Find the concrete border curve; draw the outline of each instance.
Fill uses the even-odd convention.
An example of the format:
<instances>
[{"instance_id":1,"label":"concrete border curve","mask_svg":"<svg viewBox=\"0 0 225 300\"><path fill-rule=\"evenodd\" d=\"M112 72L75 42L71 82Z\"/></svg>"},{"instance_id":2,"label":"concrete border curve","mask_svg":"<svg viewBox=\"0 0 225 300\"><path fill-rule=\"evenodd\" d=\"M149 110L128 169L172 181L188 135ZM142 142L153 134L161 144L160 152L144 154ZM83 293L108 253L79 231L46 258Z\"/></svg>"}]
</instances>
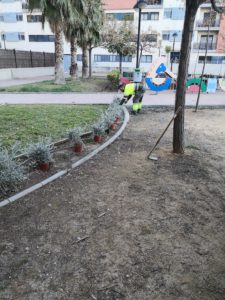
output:
<instances>
[{"instance_id":1,"label":"concrete border curve","mask_svg":"<svg viewBox=\"0 0 225 300\"><path fill-rule=\"evenodd\" d=\"M90 153L85 156L73 164L72 164L70 168L63 170L60 171L39 183L34 185L33 186L14 195L0 202L0 208L5 206L16 201L29 194L52 182L66 174L71 170L81 165L93 157L111 144L122 134L126 127L130 117L126 107L123 107L124 117L123 123L122 125L116 133L108 140Z\"/></svg>"}]
</instances>

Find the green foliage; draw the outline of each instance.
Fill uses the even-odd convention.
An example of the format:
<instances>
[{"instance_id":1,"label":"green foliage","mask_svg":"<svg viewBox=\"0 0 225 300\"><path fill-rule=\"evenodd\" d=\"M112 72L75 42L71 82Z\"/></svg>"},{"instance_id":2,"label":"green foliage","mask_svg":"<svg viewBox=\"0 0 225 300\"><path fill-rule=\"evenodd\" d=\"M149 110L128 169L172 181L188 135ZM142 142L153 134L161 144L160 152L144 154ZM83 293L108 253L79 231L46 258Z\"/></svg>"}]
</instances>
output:
<instances>
[{"instance_id":1,"label":"green foliage","mask_svg":"<svg viewBox=\"0 0 225 300\"><path fill-rule=\"evenodd\" d=\"M82 132L82 128L80 127L75 127L77 128L70 129L68 132L68 137L70 141L71 141L75 144L83 144L83 142L81 136Z\"/></svg>"},{"instance_id":2,"label":"green foliage","mask_svg":"<svg viewBox=\"0 0 225 300\"><path fill-rule=\"evenodd\" d=\"M171 46L165 46L165 51L168 55L172 50Z\"/></svg>"},{"instance_id":3,"label":"green foliage","mask_svg":"<svg viewBox=\"0 0 225 300\"><path fill-rule=\"evenodd\" d=\"M22 182L25 178L25 174L24 169L15 159L16 155L18 155L18 145L16 144L10 149L12 150L8 150L4 148L0 148L0 195L5 195L10 192L15 190L18 184Z\"/></svg>"},{"instance_id":4,"label":"green foliage","mask_svg":"<svg viewBox=\"0 0 225 300\"><path fill-rule=\"evenodd\" d=\"M51 140L48 138L41 138L38 143L32 144L27 148L26 153L28 157L38 164L43 163L48 163L52 161L53 147L51 144Z\"/></svg>"},{"instance_id":5,"label":"green foliage","mask_svg":"<svg viewBox=\"0 0 225 300\"><path fill-rule=\"evenodd\" d=\"M114 53L116 53L122 57L123 56L131 55L135 53L136 49L135 36L134 30L130 23L129 24L125 21L119 23L117 22L107 23L104 31L103 38L103 45L107 48L109 52Z\"/></svg>"},{"instance_id":6,"label":"green foliage","mask_svg":"<svg viewBox=\"0 0 225 300\"><path fill-rule=\"evenodd\" d=\"M107 78L111 84L113 88L118 88L119 84L119 82L120 72L117 70L112 70L111 72L107 74Z\"/></svg>"}]
</instances>

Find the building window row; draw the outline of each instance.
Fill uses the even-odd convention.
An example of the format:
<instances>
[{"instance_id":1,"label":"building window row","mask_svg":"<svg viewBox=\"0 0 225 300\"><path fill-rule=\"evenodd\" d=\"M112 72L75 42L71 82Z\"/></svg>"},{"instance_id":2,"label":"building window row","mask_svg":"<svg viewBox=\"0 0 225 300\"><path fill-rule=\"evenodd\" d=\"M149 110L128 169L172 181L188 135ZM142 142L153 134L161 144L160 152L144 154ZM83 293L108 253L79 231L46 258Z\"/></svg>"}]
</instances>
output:
<instances>
[{"instance_id":1,"label":"building window row","mask_svg":"<svg viewBox=\"0 0 225 300\"><path fill-rule=\"evenodd\" d=\"M108 20L126 21L133 21L134 19L134 13L107 13L106 16Z\"/></svg>"},{"instance_id":2,"label":"building window row","mask_svg":"<svg viewBox=\"0 0 225 300\"><path fill-rule=\"evenodd\" d=\"M4 14L0 14L0 22L13 23L19 21L23 21L23 14L21 13L2 13Z\"/></svg>"},{"instance_id":3,"label":"building window row","mask_svg":"<svg viewBox=\"0 0 225 300\"><path fill-rule=\"evenodd\" d=\"M206 63L209 64L220 64L225 63L225 56L207 56L206 59ZM206 56L199 56L198 62L200 63L204 63L205 57Z\"/></svg>"},{"instance_id":4,"label":"building window row","mask_svg":"<svg viewBox=\"0 0 225 300\"><path fill-rule=\"evenodd\" d=\"M25 34L22 32L9 32L1 34L1 40L4 41L13 42L25 40Z\"/></svg>"},{"instance_id":5,"label":"building window row","mask_svg":"<svg viewBox=\"0 0 225 300\"><path fill-rule=\"evenodd\" d=\"M42 22L42 16L40 15L27 15L27 22L30 23Z\"/></svg>"},{"instance_id":6,"label":"building window row","mask_svg":"<svg viewBox=\"0 0 225 300\"><path fill-rule=\"evenodd\" d=\"M120 59L119 55L94 55L94 61L97 62L119 62L120 60ZM151 63L152 61L152 55L142 55L141 60L142 63ZM132 56L123 56L122 61L125 62L132 62Z\"/></svg>"},{"instance_id":7,"label":"building window row","mask_svg":"<svg viewBox=\"0 0 225 300\"><path fill-rule=\"evenodd\" d=\"M159 20L159 12L146 12L148 13L143 13L142 12L141 17L143 21L150 20L155 20L153 21Z\"/></svg>"},{"instance_id":8,"label":"building window row","mask_svg":"<svg viewBox=\"0 0 225 300\"><path fill-rule=\"evenodd\" d=\"M29 35L29 41L32 42L54 42L55 40L55 36L53 35Z\"/></svg>"}]
</instances>

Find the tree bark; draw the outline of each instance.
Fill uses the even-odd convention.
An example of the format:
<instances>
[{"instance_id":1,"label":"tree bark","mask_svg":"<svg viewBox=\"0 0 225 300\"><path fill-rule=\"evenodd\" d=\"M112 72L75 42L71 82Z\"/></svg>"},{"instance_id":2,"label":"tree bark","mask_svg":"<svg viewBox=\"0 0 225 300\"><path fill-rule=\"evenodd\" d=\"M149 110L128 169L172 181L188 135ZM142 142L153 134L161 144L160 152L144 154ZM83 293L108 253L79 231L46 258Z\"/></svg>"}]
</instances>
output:
<instances>
[{"instance_id":1,"label":"tree bark","mask_svg":"<svg viewBox=\"0 0 225 300\"><path fill-rule=\"evenodd\" d=\"M92 76L92 48L90 47L88 51L89 51L89 78L93 77Z\"/></svg>"},{"instance_id":2,"label":"tree bark","mask_svg":"<svg viewBox=\"0 0 225 300\"><path fill-rule=\"evenodd\" d=\"M88 52L87 45L83 45L82 50L82 78L87 78L88 76Z\"/></svg>"},{"instance_id":3,"label":"tree bark","mask_svg":"<svg viewBox=\"0 0 225 300\"><path fill-rule=\"evenodd\" d=\"M71 47L71 61L70 72L71 78L72 80L76 80L78 76L77 75L78 68L77 63L77 38L76 40L75 36L71 36L71 41L70 39Z\"/></svg>"},{"instance_id":4,"label":"tree bark","mask_svg":"<svg viewBox=\"0 0 225 300\"><path fill-rule=\"evenodd\" d=\"M185 104L186 86L186 82L188 71L190 57L192 36L193 34L194 23L197 10L202 1L198 1L186 0L186 9L182 39L180 59L178 74L177 87L176 93L175 108L175 112L179 106L182 106L182 110L177 117L174 122L173 135L173 153L184 153L184 120Z\"/></svg>"},{"instance_id":5,"label":"tree bark","mask_svg":"<svg viewBox=\"0 0 225 300\"><path fill-rule=\"evenodd\" d=\"M55 25L55 53L56 57L55 68L55 84L65 84L64 64L64 57L63 38L63 28L61 23L59 22L58 21Z\"/></svg>"},{"instance_id":6,"label":"tree bark","mask_svg":"<svg viewBox=\"0 0 225 300\"><path fill-rule=\"evenodd\" d=\"M119 71L122 76L122 56L123 55L119 54Z\"/></svg>"}]
</instances>

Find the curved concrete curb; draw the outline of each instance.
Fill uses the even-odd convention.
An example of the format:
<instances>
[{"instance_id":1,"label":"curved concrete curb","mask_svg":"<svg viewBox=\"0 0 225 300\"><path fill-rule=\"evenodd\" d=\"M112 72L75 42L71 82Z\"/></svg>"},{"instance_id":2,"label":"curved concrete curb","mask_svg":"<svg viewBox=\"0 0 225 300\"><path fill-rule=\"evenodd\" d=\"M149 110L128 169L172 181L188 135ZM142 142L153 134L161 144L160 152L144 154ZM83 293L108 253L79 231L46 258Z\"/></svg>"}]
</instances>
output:
<instances>
[{"instance_id":1,"label":"curved concrete curb","mask_svg":"<svg viewBox=\"0 0 225 300\"><path fill-rule=\"evenodd\" d=\"M72 169L73 169L81 165L93 157L98 153L107 147L115 141L122 133L125 129L129 120L129 114L126 108L124 107L123 106L124 116L124 121L122 125L118 131L110 139L93 151L78 161L73 164L72 164L71 168L66 169L58 172L52 176L33 186L5 200L0 202L0 207L3 207L13 202L14 202L40 188L52 182L66 174Z\"/></svg>"}]
</instances>

